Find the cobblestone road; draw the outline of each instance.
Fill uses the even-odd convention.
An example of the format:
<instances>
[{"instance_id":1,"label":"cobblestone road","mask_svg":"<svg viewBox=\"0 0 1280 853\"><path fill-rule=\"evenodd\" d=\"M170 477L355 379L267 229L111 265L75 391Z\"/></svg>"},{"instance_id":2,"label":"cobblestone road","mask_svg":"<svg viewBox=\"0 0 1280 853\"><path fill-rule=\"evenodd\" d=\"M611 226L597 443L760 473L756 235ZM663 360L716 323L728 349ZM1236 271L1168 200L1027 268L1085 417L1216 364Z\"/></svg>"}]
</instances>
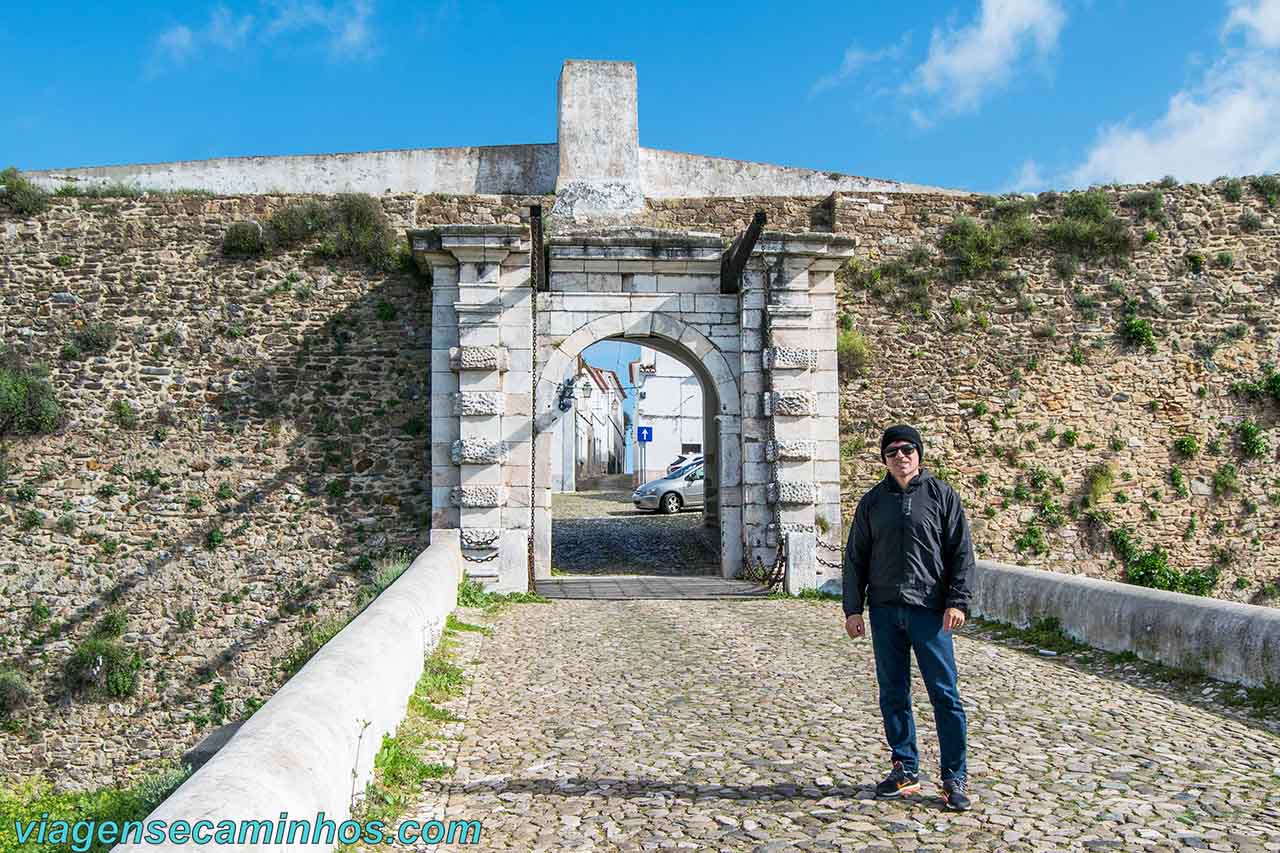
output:
<instances>
[{"instance_id":1,"label":"cobblestone road","mask_svg":"<svg viewBox=\"0 0 1280 853\"><path fill-rule=\"evenodd\" d=\"M669 515L635 509L631 501L631 491L609 491L553 493L552 519L552 567L566 574L621 574L690 575L719 574L719 530L704 527L702 509L692 509Z\"/></svg>"},{"instance_id":2,"label":"cobblestone road","mask_svg":"<svg viewBox=\"0 0 1280 853\"><path fill-rule=\"evenodd\" d=\"M456 765L452 776L429 783L414 815L482 820L485 850L1152 850L1280 850L1280 728L1182 688L1153 682L1105 659L1043 658L988 639L972 624L960 630L955 642L970 731L969 763L975 810L959 815L943 811L938 800L938 755L930 706L917 673L913 687L924 791L909 801L875 801L871 788L887 769L870 643L843 637L838 603L766 599L758 602L570 601L515 606L491 618L492 636L468 635L459 658L471 679L468 691L449 705L460 716L438 758Z\"/></svg>"}]
</instances>

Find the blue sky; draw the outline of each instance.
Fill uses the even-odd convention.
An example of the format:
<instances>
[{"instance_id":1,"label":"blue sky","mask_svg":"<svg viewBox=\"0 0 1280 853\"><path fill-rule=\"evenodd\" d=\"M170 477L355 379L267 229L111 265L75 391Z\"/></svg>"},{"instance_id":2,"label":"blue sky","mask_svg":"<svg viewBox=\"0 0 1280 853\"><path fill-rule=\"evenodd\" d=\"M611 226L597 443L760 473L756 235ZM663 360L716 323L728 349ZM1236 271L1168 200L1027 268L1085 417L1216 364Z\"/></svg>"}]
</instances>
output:
<instances>
[{"instance_id":1,"label":"blue sky","mask_svg":"<svg viewBox=\"0 0 1280 853\"><path fill-rule=\"evenodd\" d=\"M45 168L215 157L555 141L555 79L565 58L625 59L638 63L641 145L992 192L1150 179L1172 174L1185 181L1280 169L1280 0L956 0L904 3L791 2L774 4L648 2L613 6L590 3L393 2L386 0L227 3L13 4L0 21L0 74L7 105L0 118L0 165Z\"/></svg>"}]
</instances>

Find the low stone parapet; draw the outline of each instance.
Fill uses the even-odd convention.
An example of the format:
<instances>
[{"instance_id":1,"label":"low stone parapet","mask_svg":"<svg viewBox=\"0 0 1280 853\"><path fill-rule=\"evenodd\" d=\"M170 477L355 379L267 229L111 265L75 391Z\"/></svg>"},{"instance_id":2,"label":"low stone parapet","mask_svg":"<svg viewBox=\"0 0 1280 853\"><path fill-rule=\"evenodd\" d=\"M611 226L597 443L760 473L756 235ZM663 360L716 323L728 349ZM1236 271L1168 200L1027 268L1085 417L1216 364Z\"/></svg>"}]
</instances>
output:
<instances>
[{"instance_id":1,"label":"low stone parapet","mask_svg":"<svg viewBox=\"0 0 1280 853\"><path fill-rule=\"evenodd\" d=\"M392 734L406 714L407 704L422 673L426 656L436 647L455 604L462 574L462 558L456 531L434 531L433 542L398 579L328 643L238 730L228 743L143 821L212 821L279 820L283 811L292 819L313 821L319 813L338 824L349 817L354 796L363 792L372 776L374 758L385 734ZM194 845L117 844L114 853L136 853L194 849ZM250 843L217 847L219 851L282 850L290 845Z\"/></svg>"},{"instance_id":2,"label":"low stone parapet","mask_svg":"<svg viewBox=\"0 0 1280 853\"><path fill-rule=\"evenodd\" d=\"M1132 651L1142 659L1174 667L1197 669L1217 679L1257 687L1268 681L1280 683L1280 610L1154 589L1123 583L984 561L978 561L971 615L1027 627L1038 618L1055 617L1068 637L1094 647L1113 652Z\"/></svg>"}]
</instances>

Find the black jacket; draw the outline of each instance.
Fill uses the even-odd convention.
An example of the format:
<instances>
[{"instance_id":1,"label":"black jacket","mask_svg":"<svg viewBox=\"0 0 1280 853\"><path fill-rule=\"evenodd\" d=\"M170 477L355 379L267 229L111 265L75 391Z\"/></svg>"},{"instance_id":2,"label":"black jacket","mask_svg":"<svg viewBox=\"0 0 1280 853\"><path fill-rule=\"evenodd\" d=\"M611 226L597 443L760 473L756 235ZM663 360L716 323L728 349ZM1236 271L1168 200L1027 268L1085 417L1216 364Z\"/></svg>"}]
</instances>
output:
<instances>
[{"instance_id":1,"label":"black jacket","mask_svg":"<svg viewBox=\"0 0 1280 853\"><path fill-rule=\"evenodd\" d=\"M843 608L846 615L862 613L865 605L913 604L939 611L952 606L968 614L974 571L974 558L968 524L959 498L951 486L922 469L903 491L890 474L862 497L856 510L845 552L843 571Z\"/></svg>"}]
</instances>

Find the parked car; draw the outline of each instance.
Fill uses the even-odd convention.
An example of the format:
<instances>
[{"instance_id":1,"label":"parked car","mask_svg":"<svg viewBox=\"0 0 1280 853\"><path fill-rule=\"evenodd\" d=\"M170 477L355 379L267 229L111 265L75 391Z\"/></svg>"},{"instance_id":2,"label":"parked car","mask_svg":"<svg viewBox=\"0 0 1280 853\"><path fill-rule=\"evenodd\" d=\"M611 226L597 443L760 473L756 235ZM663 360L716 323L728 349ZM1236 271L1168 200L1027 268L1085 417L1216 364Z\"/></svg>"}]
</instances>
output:
<instances>
[{"instance_id":1,"label":"parked car","mask_svg":"<svg viewBox=\"0 0 1280 853\"><path fill-rule=\"evenodd\" d=\"M681 468L685 467L690 464L703 462L703 454L699 453L681 453L674 461L667 466L666 473L670 474Z\"/></svg>"},{"instance_id":2,"label":"parked car","mask_svg":"<svg viewBox=\"0 0 1280 853\"><path fill-rule=\"evenodd\" d=\"M632 499L635 506L639 509L654 510L667 514L678 512L683 508L701 506L704 500L704 463L700 460L685 465L664 477L644 484L634 491Z\"/></svg>"}]
</instances>

